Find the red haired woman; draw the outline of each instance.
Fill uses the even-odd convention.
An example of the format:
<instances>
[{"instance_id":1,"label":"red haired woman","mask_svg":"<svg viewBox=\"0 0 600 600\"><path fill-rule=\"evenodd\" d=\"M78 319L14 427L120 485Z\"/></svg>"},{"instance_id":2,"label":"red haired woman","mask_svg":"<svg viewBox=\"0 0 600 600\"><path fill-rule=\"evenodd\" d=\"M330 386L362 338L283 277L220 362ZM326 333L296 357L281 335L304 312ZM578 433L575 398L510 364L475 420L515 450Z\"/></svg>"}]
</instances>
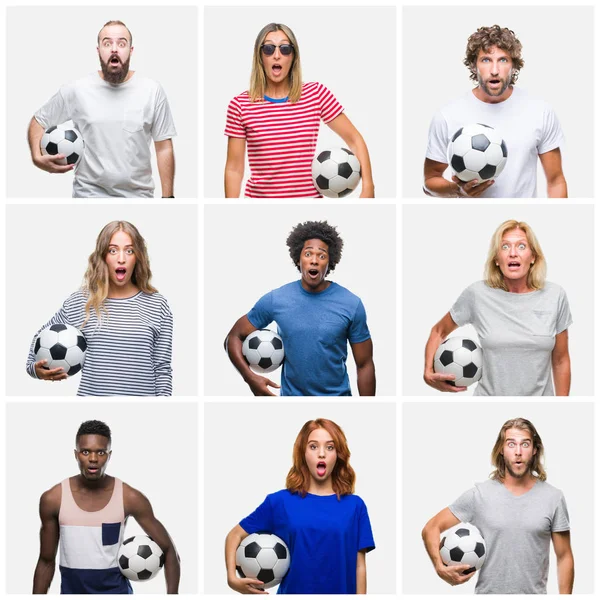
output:
<instances>
[{"instance_id":1,"label":"red haired woman","mask_svg":"<svg viewBox=\"0 0 600 600\"><path fill-rule=\"evenodd\" d=\"M270 532L282 538L289 547L291 558L290 569L279 587L279 593L316 594L343 594L366 593L366 553L375 547L366 505L361 498L353 494L356 474L349 463L350 452L342 429L335 423L325 418L305 422L296 439L293 452L294 463L287 476L286 489L268 495L260 506L231 530L226 539L226 559L228 583L231 588L241 593L257 593L262 584L259 580L237 577L235 569L235 552L242 540L251 533Z\"/></svg>"}]
</instances>

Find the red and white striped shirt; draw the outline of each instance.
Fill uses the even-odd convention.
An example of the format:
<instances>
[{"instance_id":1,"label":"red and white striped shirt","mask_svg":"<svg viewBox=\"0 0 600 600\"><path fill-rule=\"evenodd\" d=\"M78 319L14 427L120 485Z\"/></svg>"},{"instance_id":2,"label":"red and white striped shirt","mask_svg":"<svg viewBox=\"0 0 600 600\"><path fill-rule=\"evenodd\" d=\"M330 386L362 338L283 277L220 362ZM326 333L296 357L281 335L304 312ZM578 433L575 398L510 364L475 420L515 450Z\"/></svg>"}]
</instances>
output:
<instances>
[{"instance_id":1,"label":"red and white striped shirt","mask_svg":"<svg viewBox=\"0 0 600 600\"><path fill-rule=\"evenodd\" d=\"M342 113L344 109L329 90L318 82L303 83L300 99L297 103L264 101L251 102L248 93L244 92L233 99L228 106L225 136L246 139L251 176L246 185L245 197L281 198L320 197L312 181L311 164L314 157L321 118L327 124Z\"/></svg>"}]
</instances>

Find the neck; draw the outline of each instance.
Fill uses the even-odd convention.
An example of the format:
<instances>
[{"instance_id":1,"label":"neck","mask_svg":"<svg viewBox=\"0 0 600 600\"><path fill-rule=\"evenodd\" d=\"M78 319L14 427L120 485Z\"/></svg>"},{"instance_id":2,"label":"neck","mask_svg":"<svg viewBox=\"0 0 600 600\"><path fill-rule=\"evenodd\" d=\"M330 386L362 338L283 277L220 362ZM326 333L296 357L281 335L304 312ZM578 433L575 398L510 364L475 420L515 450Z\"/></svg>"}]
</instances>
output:
<instances>
[{"instance_id":1,"label":"neck","mask_svg":"<svg viewBox=\"0 0 600 600\"><path fill-rule=\"evenodd\" d=\"M130 70L123 81L117 84L111 84L114 85L119 85L127 81L133 76L135 72ZM106 80L106 79L102 70L99 70L98 73L100 77L104 80Z\"/></svg>"},{"instance_id":2,"label":"neck","mask_svg":"<svg viewBox=\"0 0 600 600\"><path fill-rule=\"evenodd\" d=\"M505 278L505 283L509 292L512 293L527 293L532 291L527 284L527 277L521 279L515 280Z\"/></svg>"},{"instance_id":3,"label":"neck","mask_svg":"<svg viewBox=\"0 0 600 600\"><path fill-rule=\"evenodd\" d=\"M274 99L279 99L286 98L289 94L290 86L288 81L277 82L273 82L269 80L266 87L265 94L267 96Z\"/></svg>"},{"instance_id":4,"label":"neck","mask_svg":"<svg viewBox=\"0 0 600 600\"><path fill-rule=\"evenodd\" d=\"M499 96L492 96L484 92L484 90L479 86L473 89L473 93L477 99L485 103L494 104L500 103L508 99L512 94L513 90L513 86L509 85L505 91Z\"/></svg>"},{"instance_id":5,"label":"neck","mask_svg":"<svg viewBox=\"0 0 600 600\"><path fill-rule=\"evenodd\" d=\"M317 481L312 479L309 487L308 492L314 495L323 496L332 495L335 493L332 486L331 477L327 477L329 478L325 481Z\"/></svg>"},{"instance_id":6,"label":"neck","mask_svg":"<svg viewBox=\"0 0 600 600\"><path fill-rule=\"evenodd\" d=\"M123 287L109 284L109 286L107 298L118 299L128 298L134 296L140 290L132 282Z\"/></svg>"},{"instance_id":7,"label":"neck","mask_svg":"<svg viewBox=\"0 0 600 600\"><path fill-rule=\"evenodd\" d=\"M113 478L105 474L103 474L99 480L90 481L80 474L75 478L79 488L84 488L90 490L95 490L104 489L110 486L110 484Z\"/></svg>"},{"instance_id":8,"label":"neck","mask_svg":"<svg viewBox=\"0 0 600 600\"><path fill-rule=\"evenodd\" d=\"M304 290L310 293L318 293L323 291L329 287L330 282L326 280L321 281L316 287L309 285L302 277L301 284Z\"/></svg>"},{"instance_id":9,"label":"neck","mask_svg":"<svg viewBox=\"0 0 600 600\"><path fill-rule=\"evenodd\" d=\"M532 488L535 484L538 479L529 472L522 477L513 477L507 470L504 478L502 481L503 485L510 491L518 491L525 492Z\"/></svg>"}]
</instances>

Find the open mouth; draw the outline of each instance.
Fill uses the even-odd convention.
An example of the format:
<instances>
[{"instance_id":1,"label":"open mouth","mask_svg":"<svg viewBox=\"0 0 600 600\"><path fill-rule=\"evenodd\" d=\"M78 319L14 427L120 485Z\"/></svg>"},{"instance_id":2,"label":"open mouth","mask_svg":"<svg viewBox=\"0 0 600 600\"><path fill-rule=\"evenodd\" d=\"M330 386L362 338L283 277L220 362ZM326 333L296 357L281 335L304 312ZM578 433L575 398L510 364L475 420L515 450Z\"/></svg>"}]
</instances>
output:
<instances>
[{"instance_id":1,"label":"open mouth","mask_svg":"<svg viewBox=\"0 0 600 600\"><path fill-rule=\"evenodd\" d=\"M109 63L114 66L122 64L118 56L114 56L110 59Z\"/></svg>"},{"instance_id":2,"label":"open mouth","mask_svg":"<svg viewBox=\"0 0 600 600\"><path fill-rule=\"evenodd\" d=\"M318 277L319 273L318 269L309 269L308 273L311 278L315 278Z\"/></svg>"},{"instance_id":3,"label":"open mouth","mask_svg":"<svg viewBox=\"0 0 600 600\"><path fill-rule=\"evenodd\" d=\"M520 268L521 264L520 262L516 261L511 261L508 263L508 267L511 268L516 269Z\"/></svg>"},{"instance_id":4,"label":"open mouth","mask_svg":"<svg viewBox=\"0 0 600 600\"><path fill-rule=\"evenodd\" d=\"M280 74L282 70L282 66L278 64L274 64L272 67L272 71L274 75L278 75Z\"/></svg>"},{"instance_id":5,"label":"open mouth","mask_svg":"<svg viewBox=\"0 0 600 600\"><path fill-rule=\"evenodd\" d=\"M87 471L91 474L95 474L99 469L96 467L88 467Z\"/></svg>"},{"instance_id":6,"label":"open mouth","mask_svg":"<svg viewBox=\"0 0 600 600\"><path fill-rule=\"evenodd\" d=\"M321 477L325 475L327 468L326 463L322 461L317 464L317 474Z\"/></svg>"},{"instance_id":7,"label":"open mouth","mask_svg":"<svg viewBox=\"0 0 600 600\"><path fill-rule=\"evenodd\" d=\"M125 279L126 275L126 269L124 268L117 268L115 271L116 277L118 281L122 281Z\"/></svg>"}]
</instances>

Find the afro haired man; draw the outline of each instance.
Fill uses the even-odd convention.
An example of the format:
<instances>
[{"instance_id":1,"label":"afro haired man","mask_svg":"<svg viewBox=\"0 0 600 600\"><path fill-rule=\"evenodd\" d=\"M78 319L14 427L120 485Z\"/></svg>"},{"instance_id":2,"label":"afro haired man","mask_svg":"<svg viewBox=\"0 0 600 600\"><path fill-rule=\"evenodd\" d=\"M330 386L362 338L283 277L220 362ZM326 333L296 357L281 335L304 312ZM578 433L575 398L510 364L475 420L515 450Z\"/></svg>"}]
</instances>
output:
<instances>
[{"instance_id":1,"label":"afro haired man","mask_svg":"<svg viewBox=\"0 0 600 600\"><path fill-rule=\"evenodd\" d=\"M494 26L481 27L469 37L463 62L469 71L471 80L478 85L464 95L442 108L434 117L431 122L424 166L424 191L427 195L439 197L501 197L530 198L537 196L537 163L539 157L546 179L548 197L567 198L567 186L562 167L561 147L564 143L562 130L555 113L549 105L515 86L520 71L524 66L521 43L511 29ZM506 166L497 181L493 179L482 182L475 179L466 183L454 176L449 180L443 176L448 166L447 150L449 142L461 128L474 123L484 124L497 130L503 138L508 151Z\"/></svg>"},{"instance_id":2,"label":"afro haired man","mask_svg":"<svg viewBox=\"0 0 600 600\"><path fill-rule=\"evenodd\" d=\"M351 394L346 366L348 341L356 363L359 395L375 396L376 384L372 342L362 300L342 286L326 279L341 260L343 241L335 228L324 221L308 221L295 226L287 239L290 256L301 275L299 280L287 284L264 295L247 314L238 319L227 336L225 346L232 362L255 395L274 395L268 387L280 387L267 378L254 373L249 367L242 353L243 340L251 333L275 321L284 343L286 359L283 365L281 395L290 396L346 396Z\"/></svg>"}]
</instances>

